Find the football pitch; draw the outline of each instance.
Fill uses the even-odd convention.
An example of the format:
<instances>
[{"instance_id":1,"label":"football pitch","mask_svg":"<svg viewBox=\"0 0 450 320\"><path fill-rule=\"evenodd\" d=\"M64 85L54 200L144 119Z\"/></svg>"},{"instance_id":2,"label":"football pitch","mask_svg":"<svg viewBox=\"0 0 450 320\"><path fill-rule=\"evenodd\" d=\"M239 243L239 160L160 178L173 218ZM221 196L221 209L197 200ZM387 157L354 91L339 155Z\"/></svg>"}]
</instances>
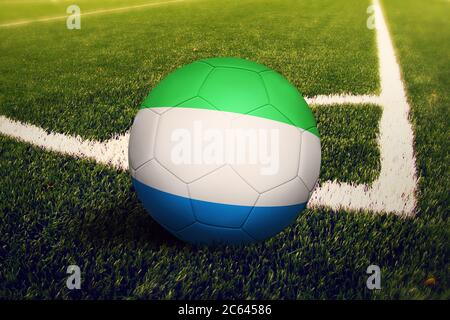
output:
<instances>
[{"instance_id":1,"label":"football pitch","mask_svg":"<svg viewBox=\"0 0 450 320\"><path fill-rule=\"evenodd\" d=\"M222 1L200 0L102 0L75 2L81 9L81 30L66 29L66 9L73 1L0 1L0 171L0 298L169 299L405 299L450 298L449 147L450 32L449 1L300 0L246 0ZM167 73L194 60L218 56L234 56L257 61L281 73L304 94L316 117L322 145L321 179L309 203L294 224L266 242L242 247L206 247L183 244L154 222L137 199L127 169L127 146L130 126L144 97ZM65 286L67 265L78 264L82 271L82 290L68 290ZM382 269L382 289L368 290L366 268L374 264Z\"/></svg>"}]
</instances>

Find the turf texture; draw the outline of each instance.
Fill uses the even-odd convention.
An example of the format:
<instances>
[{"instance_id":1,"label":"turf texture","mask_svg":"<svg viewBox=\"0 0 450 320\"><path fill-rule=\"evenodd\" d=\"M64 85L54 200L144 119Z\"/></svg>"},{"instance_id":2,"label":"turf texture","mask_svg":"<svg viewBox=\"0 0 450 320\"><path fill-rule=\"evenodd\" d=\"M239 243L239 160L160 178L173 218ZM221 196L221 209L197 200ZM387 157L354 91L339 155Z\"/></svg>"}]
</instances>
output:
<instances>
[{"instance_id":1,"label":"turf texture","mask_svg":"<svg viewBox=\"0 0 450 320\"><path fill-rule=\"evenodd\" d=\"M449 156L448 105L448 1L383 1L405 81L412 110L419 181L417 218L408 219L368 212L305 210L291 227L269 241L238 249L231 247L195 247L179 242L152 220L137 200L127 172L118 172L94 163L50 153L0 136L0 297L5 298L250 298L283 299L321 298L414 299L450 299L448 171ZM365 28L367 2L276 2L255 7L255 1L227 2L227 10L216 12L218 5L199 1L170 8L85 19L86 33L67 36L55 24L22 27L16 30L0 30L2 51L0 94L0 113L41 125L48 129L102 139L127 128L141 100L163 75L177 66L211 54L238 55L264 63L284 74L306 95L346 92L371 93L378 91L373 32ZM371 183L379 172L379 155L376 146L377 125L381 112L375 105L313 107L322 137L324 164L321 179ZM382 291L369 291L366 287L366 267L371 264L380 265L382 272ZM82 271L82 291L66 290L66 266L77 263ZM205 29L207 17L213 17L213 28ZM191 8L198 13L186 24ZM168 42L162 30L173 30ZM434 286L424 283L429 277L436 280ZM237 29L246 31L240 37L233 37ZM175 15L181 19L175 23L169 18ZM276 35L284 31L285 39ZM228 24L232 16L236 24ZM129 18L124 26L123 17Z\"/></svg>"},{"instance_id":2,"label":"turf texture","mask_svg":"<svg viewBox=\"0 0 450 320\"><path fill-rule=\"evenodd\" d=\"M1 137L0 170L4 173L1 177L0 201L1 209L0 255L5 258L0 262L0 296L4 298L149 298L153 299L186 298L278 298L287 299L320 298L408 298L442 297L446 287L443 282L446 248L441 241L445 230L436 226L430 226L422 219L400 219L392 216L342 212L335 213L324 210L305 210L290 228L266 242L237 249L233 247L195 247L179 242L152 220L139 203L132 189L128 173L119 173L89 162L47 152ZM383 290L376 292L366 290L366 267L375 262L382 267ZM82 271L82 290L72 291L65 289L66 267L71 264L78 264ZM439 280L437 287L429 288L421 284L430 272Z\"/></svg>"}]
</instances>

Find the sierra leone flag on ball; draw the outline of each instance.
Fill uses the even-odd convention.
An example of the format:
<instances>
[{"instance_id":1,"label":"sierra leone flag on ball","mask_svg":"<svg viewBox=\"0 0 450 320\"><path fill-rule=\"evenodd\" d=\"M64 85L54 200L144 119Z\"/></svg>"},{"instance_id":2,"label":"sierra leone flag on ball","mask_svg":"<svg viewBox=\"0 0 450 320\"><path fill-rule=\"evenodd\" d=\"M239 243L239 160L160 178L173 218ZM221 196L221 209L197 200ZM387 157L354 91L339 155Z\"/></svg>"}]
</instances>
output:
<instances>
[{"instance_id":1,"label":"sierra leone flag on ball","mask_svg":"<svg viewBox=\"0 0 450 320\"><path fill-rule=\"evenodd\" d=\"M298 90L279 74L265 66L242 59L230 58L214 58L197 61L181 68L170 74L153 89L143 103L134 121L131 131L129 147L129 163L134 185L139 198L153 218L178 238L193 243L214 243L239 244L264 240L278 233L294 221L304 208L319 177L321 154L319 134L313 114Z\"/></svg>"}]
</instances>

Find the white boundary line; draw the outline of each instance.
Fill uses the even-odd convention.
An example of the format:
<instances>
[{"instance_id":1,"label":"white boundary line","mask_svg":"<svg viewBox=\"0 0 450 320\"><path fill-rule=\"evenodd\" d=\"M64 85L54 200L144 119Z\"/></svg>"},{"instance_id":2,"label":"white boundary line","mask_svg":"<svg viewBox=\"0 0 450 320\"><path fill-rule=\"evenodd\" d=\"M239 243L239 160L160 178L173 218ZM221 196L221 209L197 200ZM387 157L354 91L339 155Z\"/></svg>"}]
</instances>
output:
<instances>
[{"instance_id":1,"label":"white boundary line","mask_svg":"<svg viewBox=\"0 0 450 320\"><path fill-rule=\"evenodd\" d=\"M118 169L128 169L128 159L127 154L129 134L119 135L103 142L89 140L85 140L78 136L74 137L59 133L48 133L41 128L33 125L25 124L15 121L0 115L0 133L42 148L47 150L70 155L79 158L88 158L100 163L112 166Z\"/></svg>"},{"instance_id":2,"label":"white boundary line","mask_svg":"<svg viewBox=\"0 0 450 320\"><path fill-rule=\"evenodd\" d=\"M155 2L129 6L123 7L114 8L106 9L101 9L85 12L86 13L81 12L79 16L88 16L92 15L112 13L131 10L140 8L157 6L166 4L177 3L187 1L185 0L171 0L169 1ZM57 16L42 18L26 20L22 20L3 24L0 24L0 28L3 27L13 27L18 26L25 25L38 22L46 22L59 20L63 20L68 18L69 14L61 16Z\"/></svg>"},{"instance_id":3,"label":"white boundary line","mask_svg":"<svg viewBox=\"0 0 450 320\"><path fill-rule=\"evenodd\" d=\"M417 186L416 170L413 146L414 137L412 128L408 118L410 108L408 104L400 72L400 68L396 60L394 50L379 2L374 0L381 85L381 96L356 96L348 95L326 96L319 96L306 99L309 104L319 105L372 103L380 105L384 110L380 122L379 144L381 157L381 171L378 179L374 181L372 185L340 183L335 181L327 181L315 189L309 203L309 207L330 207L334 210L343 209L393 213L401 216L410 217L415 215L416 199L415 194ZM9 119L0 115L0 133L40 147L44 149L66 154L81 158L89 158L101 163L125 170L128 168L128 133L114 137L104 142L93 141L57 133L48 133L41 128Z\"/></svg>"},{"instance_id":4,"label":"white boundary line","mask_svg":"<svg viewBox=\"0 0 450 320\"><path fill-rule=\"evenodd\" d=\"M309 105L324 105L355 104L380 104L381 102L379 96L371 95L361 95L357 96L353 95L321 95L319 96L311 97L306 99Z\"/></svg>"},{"instance_id":5,"label":"white boundary line","mask_svg":"<svg viewBox=\"0 0 450 320\"><path fill-rule=\"evenodd\" d=\"M394 49L384 17L378 0L374 0L376 30L381 86L381 94L379 98L379 103L383 109L380 125L380 130L379 142L381 158L381 171L378 179L369 186L364 184L356 185L346 183L330 182L325 182L318 188L314 192L309 203L310 207L328 206L335 210L343 208L353 210L368 210L378 212L392 212L402 216L414 216L416 204L415 192L417 187L416 168L416 162L413 149L414 136L413 131L408 119L410 109L401 77L400 68L396 60Z\"/></svg>"}]
</instances>

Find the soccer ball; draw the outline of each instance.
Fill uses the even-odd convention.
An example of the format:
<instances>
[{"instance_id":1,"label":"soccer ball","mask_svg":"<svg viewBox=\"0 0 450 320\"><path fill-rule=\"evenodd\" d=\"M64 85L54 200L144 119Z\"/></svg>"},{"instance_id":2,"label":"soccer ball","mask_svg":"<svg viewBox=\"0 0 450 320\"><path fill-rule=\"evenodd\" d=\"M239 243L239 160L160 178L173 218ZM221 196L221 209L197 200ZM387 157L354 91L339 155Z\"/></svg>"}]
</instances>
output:
<instances>
[{"instance_id":1,"label":"soccer ball","mask_svg":"<svg viewBox=\"0 0 450 320\"><path fill-rule=\"evenodd\" d=\"M146 98L136 116L131 130L129 146L129 163L133 184L140 200L153 218L176 237L191 243L204 243L241 244L264 240L275 235L291 224L305 207L319 176L321 157L320 139L313 114L301 94L281 75L263 65L237 58L211 58L197 61L183 67L170 74L155 87Z\"/></svg>"}]
</instances>

